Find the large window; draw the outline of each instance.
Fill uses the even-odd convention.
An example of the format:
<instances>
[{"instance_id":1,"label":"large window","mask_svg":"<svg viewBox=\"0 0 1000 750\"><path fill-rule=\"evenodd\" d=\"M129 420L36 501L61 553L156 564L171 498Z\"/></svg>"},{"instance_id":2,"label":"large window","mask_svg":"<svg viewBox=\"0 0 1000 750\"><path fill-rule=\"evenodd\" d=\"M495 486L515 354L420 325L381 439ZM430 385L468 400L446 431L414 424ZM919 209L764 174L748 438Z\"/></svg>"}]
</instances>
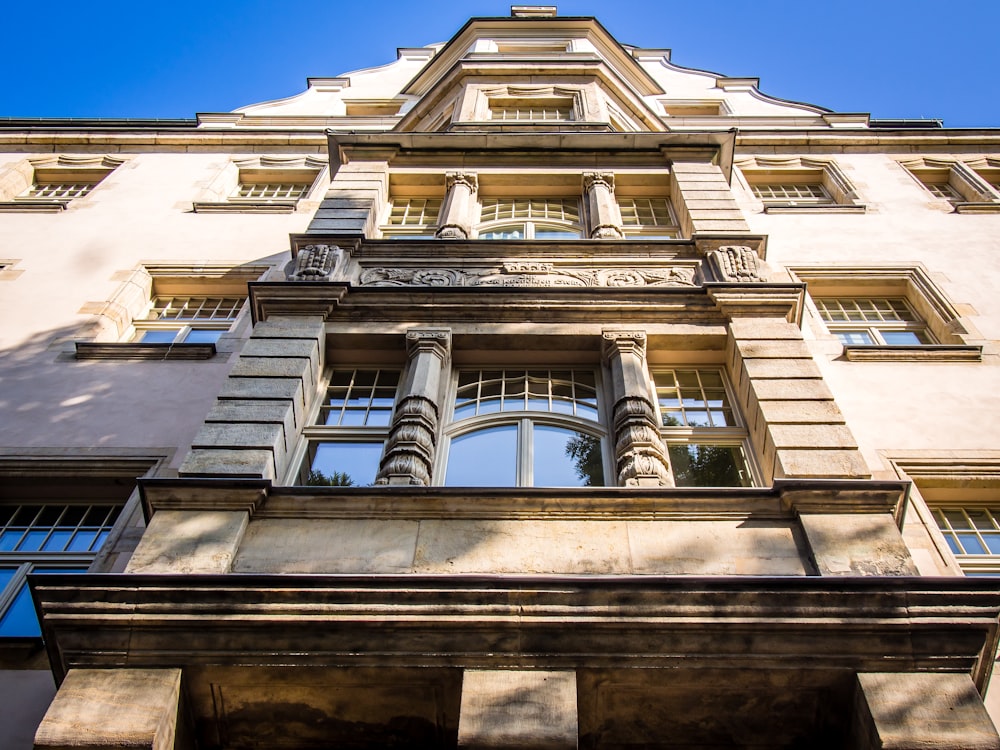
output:
<instances>
[{"instance_id":1,"label":"large window","mask_svg":"<svg viewBox=\"0 0 1000 750\"><path fill-rule=\"evenodd\" d=\"M447 432L448 442L444 484L451 486L543 486L603 486L605 482L604 452L602 448L605 434L600 425L595 374L592 370L570 369L483 369L458 372L452 424Z\"/></svg>"},{"instance_id":2,"label":"large window","mask_svg":"<svg viewBox=\"0 0 1000 750\"><path fill-rule=\"evenodd\" d=\"M134 321L136 340L142 343L215 343L235 322L245 301L245 297L157 297L152 298L148 312L143 319Z\"/></svg>"},{"instance_id":3,"label":"large window","mask_svg":"<svg viewBox=\"0 0 1000 750\"><path fill-rule=\"evenodd\" d=\"M656 369L653 375L662 424L662 435L667 446L676 485L681 487L692 486L751 486L753 482L745 447L747 434L733 406L722 370L703 368Z\"/></svg>"},{"instance_id":4,"label":"large window","mask_svg":"<svg viewBox=\"0 0 1000 750\"><path fill-rule=\"evenodd\" d=\"M927 345L935 343L923 322L904 298L827 298L819 297L814 300L821 317L829 329L846 345L873 345L896 346Z\"/></svg>"},{"instance_id":5,"label":"large window","mask_svg":"<svg viewBox=\"0 0 1000 750\"><path fill-rule=\"evenodd\" d=\"M638 239L671 239L679 236L679 228L669 201L666 197L624 197L619 196L618 200L623 230L627 238Z\"/></svg>"},{"instance_id":6,"label":"large window","mask_svg":"<svg viewBox=\"0 0 1000 750\"><path fill-rule=\"evenodd\" d=\"M1000 501L992 505L972 506L962 506L952 505L933 508L934 517L946 541L966 575L1000 575Z\"/></svg>"},{"instance_id":7,"label":"large window","mask_svg":"<svg viewBox=\"0 0 1000 750\"><path fill-rule=\"evenodd\" d=\"M580 239L581 233L579 198L541 198L525 199L503 198L483 198L481 204L481 215L478 235L479 239L504 240L539 239Z\"/></svg>"},{"instance_id":8,"label":"large window","mask_svg":"<svg viewBox=\"0 0 1000 750\"><path fill-rule=\"evenodd\" d=\"M443 199L435 198L416 198L394 197L391 202L385 222L382 227L382 236L390 237L430 238L434 236Z\"/></svg>"},{"instance_id":9,"label":"large window","mask_svg":"<svg viewBox=\"0 0 1000 750\"><path fill-rule=\"evenodd\" d=\"M315 486L368 486L374 484L391 420L400 376L399 369L333 369L314 425L306 429L307 449L297 480L297 484Z\"/></svg>"}]
</instances>

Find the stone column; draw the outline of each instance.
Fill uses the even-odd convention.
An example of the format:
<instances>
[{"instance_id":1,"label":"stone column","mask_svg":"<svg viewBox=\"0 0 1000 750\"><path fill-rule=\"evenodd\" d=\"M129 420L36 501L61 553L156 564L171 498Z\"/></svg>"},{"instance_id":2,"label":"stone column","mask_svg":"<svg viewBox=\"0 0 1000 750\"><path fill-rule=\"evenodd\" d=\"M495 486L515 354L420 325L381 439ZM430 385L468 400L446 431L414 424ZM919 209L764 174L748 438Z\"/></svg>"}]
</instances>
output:
<instances>
[{"instance_id":1,"label":"stone column","mask_svg":"<svg viewBox=\"0 0 1000 750\"><path fill-rule=\"evenodd\" d=\"M583 186L589 220L588 235L591 239L624 239L621 215L614 193L614 175L610 172L584 172L583 177Z\"/></svg>"},{"instance_id":2,"label":"stone column","mask_svg":"<svg viewBox=\"0 0 1000 750\"><path fill-rule=\"evenodd\" d=\"M179 708L181 679L181 669L71 669L67 675L36 732L34 743L35 750L65 750L69 748L104 750L111 748L129 748L137 750L172 750L176 747L188 747L191 739Z\"/></svg>"},{"instance_id":3,"label":"stone column","mask_svg":"<svg viewBox=\"0 0 1000 750\"><path fill-rule=\"evenodd\" d=\"M974 683L968 674L931 673L858 673L857 678L850 746L859 750L891 749L896 750L926 750L930 748L961 748L965 750L997 750L1000 746L1000 738L988 714Z\"/></svg>"},{"instance_id":4,"label":"stone column","mask_svg":"<svg viewBox=\"0 0 1000 750\"><path fill-rule=\"evenodd\" d=\"M557 750L576 750L578 742L578 722L576 673L568 671L468 670L464 672L457 747L466 750L484 750L488 748L515 748Z\"/></svg>"},{"instance_id":5,"label":"stone column","mask_svg":"<svg viewBox=\"0 0 1000 750\"><path fill-rule=\"evenodd\" d=\"M473 172L446 172L446 195L439 218L439 226L435 236L440 239L468 239L471 235L478 184L477 174Z\"/></svg>"},{"instance_id":6,"label":"stone column","mask_svg":"<svg viewBox=\"0 0 1000 750\"><path fill-rule=\"evenodd\" d=\"M674 486L668 455L659 433L654 404L650 400L645 361L646 333L639 331L603 331L604 356L611 373L614 398L613 416L615 437L615 456L619 486Z\"/></svg>"},{"instance_id":7,"label":"stone column","mask_svg":"<svg viewBox=\"0 0 1000 750\"><path fill-rule=\"evenodd\" d=\"M410 329L406 335L409 363L404 377L400 399L396 408L384 455L376 481L376 485L429 485L435 459L439 416L438 402L442 376L450 356L451 335L449 329Z\"/></svg>"}]
</instances>

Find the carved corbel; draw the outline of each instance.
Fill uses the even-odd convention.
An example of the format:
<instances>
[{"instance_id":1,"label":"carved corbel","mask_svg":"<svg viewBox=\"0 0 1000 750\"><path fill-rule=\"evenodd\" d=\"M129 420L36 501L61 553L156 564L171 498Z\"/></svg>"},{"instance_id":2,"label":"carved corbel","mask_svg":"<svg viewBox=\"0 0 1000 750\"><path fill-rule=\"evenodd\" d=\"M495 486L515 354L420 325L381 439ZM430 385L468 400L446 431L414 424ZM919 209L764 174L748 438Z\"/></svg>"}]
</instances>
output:
<instances>
[{"instance_id":1,"label":"carved corbel","mask_svg":"<svg viewBox=\"0 0 1000 750\"><path fill-rule=\"evenodd\" d=\"M330 281L334 271L344 253L339 246L321 244L319 245L306 245L298 250L293 271L285 276L288 281Z\"/></svg>"},{"instance_id":2,"label":"carved corbel","mask_svg":"<svg viewBox=\"0 0 1000 750\"><path fill-rule=\"evenodd\" d=\"M707 253L707 260L715 278L723 282L741 283L766 281L765 272L765 266L758 256L755 250L747 246L737 245L720 247Z\"/></svg>"}]
</instances>

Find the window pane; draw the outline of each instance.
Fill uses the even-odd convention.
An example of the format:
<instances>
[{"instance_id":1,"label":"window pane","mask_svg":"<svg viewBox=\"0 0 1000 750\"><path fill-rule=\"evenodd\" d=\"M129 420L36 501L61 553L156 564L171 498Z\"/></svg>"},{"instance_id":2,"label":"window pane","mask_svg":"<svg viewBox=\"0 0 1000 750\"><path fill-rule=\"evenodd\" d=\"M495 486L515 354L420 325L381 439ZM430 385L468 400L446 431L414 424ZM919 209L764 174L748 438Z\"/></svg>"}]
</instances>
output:
<instances>
[{"instance_id":1,"label":"window pane","mask_svg":"<svg viewBox=\"0 0 1000 750\"><path fill-rule=\"evenodd\" d=\"M533 425L533 485L537 487L590 486L604 486L604 481L601 442L598 437L563 428L545 425Z\"/></svg>"},{"instance_id":2,"label":"window pane","mask_svg":"<svg viewBox=\"0 0 1000 750\"><path fill-rule=\"evenodd\" d=\"M21 587L11 604L0 620L0 637L36 637L40 635L40 628L35 613L26 581Z\"/></svg>"},{"instance_id":3,"label":"window pane","mask_svg":"<svg viewBox=\"0 0 1000 750\"><path fill-rule=\"evenodd\" d=\"M516 486L517 468L517 438L518 429L516 425L502 425L465 434L452 439L449 451L445 486L464 486L511 487Z\"/></svg>"},{"instance_id":4,"label":"window pane","mask_svg":"<svg viewBox=\"0 0 1000 750\"><path fill-rule=\"evenodd\" d=\"M140 339L140 343L172 343L176 337L178 332L177 330L148 330L143 332Z\"/></svg>"},{"instance_id":5,"label":"window pane","mask_svg":"<svg viewBox=\"0 0 1000 750\"><path fill-rule=\"evenodd\" d=\"M217 343L225 331L219 330L197 329L192 329L184 339L184 343L195 344Z\"/></svg>"},{"instance_id":6,"label":"window pane","mask_svg":"<svg viewBox=\"0 0 1000 750\"><path fill-rule=\"evenodd\" d=\"M303 484L311 486L369 486L374 483L378 470L383 446L381 442L346 442L335 442L317 443L314 448L314 453L308 473L303 479Z\"/></svg>"},{"instance_id":7,"label":"window pane","mask_svg":"<svg viewBox=\"0 0 1000 750\"><path fill-rule=\"evenodd\" d=\"M880 332L886 344L892 346L920 345L924 343L920 338L916 332L908 331L889 331L881 330Z\"/></svg>"},{"instance_id":8,"label":"window pane","mask_svg":"<svg viewBox=\"0 0 1000 750\"><path fill-rule=\"evenodd\" d=\"M667 446L676 485L680 487L697 487L750 486L750 478L741 449L737 446L726 446L699 444Z\"/></svg>"}]
</instances>

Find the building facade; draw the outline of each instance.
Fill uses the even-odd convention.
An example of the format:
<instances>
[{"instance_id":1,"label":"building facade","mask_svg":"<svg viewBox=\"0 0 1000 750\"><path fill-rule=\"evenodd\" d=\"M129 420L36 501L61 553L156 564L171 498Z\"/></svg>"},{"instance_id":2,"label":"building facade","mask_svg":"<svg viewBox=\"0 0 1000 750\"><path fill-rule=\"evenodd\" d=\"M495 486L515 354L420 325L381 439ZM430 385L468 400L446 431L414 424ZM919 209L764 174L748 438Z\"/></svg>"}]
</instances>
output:
<instances>
[{"instance_id":1,"label":"building facade","mask_svg":"<svg viewBox=\"0 0 1000 750\"><path fill-rule=\"evenodd\" d=\"M883 121L766 96L755 81L679 67L665 50L622 46L593 18L561 17L550 7L513 7L511 17L470 19L447 43L401 50L395 63L334 78L312 78L300 95L187 121L5 121L0 130L0 696L17 720L0 725L0 747L65 748L671 747L999 748L1000 690L990 690L1000 615L1000 369L1000 129L949 130L934 122Z\"/></svg>"}]
</instances>

